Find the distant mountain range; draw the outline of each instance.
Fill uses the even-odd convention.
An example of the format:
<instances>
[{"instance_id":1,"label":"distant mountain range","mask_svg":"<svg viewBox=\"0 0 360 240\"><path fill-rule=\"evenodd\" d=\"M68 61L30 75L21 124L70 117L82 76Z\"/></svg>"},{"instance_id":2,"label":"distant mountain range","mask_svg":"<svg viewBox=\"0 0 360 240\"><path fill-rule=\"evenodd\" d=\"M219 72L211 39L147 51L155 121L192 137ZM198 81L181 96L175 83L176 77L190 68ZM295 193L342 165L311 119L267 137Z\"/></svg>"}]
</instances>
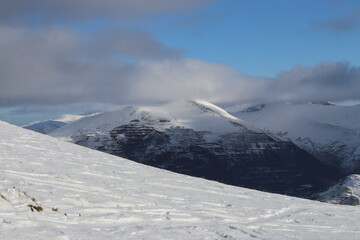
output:
<instances>
[{"instance_id":1,"label":"distant mountain range","mask_svg":"<svg viewBox=\"0 0 360 240\"><path fill-rule=\"evenodd\" d=\"M337 106L329 102L288 103L260 104L241 111L234 111L232 114L265 131L289 140L310 153L325 164L335 166L347 175L360 173L360 105L352 106ZM341 179L338 183L323 193L314 195L318 200L343 204L358 205L360 201L360 180L359 175L351 175L346 178Z\"/></svg>"},{"instance_id":2,"label":"distant mountain range","mask_svg":"<svg viewBox=\"0 0 360 240\"><path fill-rule=\"evenodd\" d=\"M314 193L325 189L335 183L344 175L337 168L324 164L307 152L294 144L290 141L255 128L249 124L231 115L224 110L208 102L198 101L178 102L172 103L159 107L126 107L119 111L109 112L81 119L51 132L50 135L82 145L149 165L177 172L218 181L224 183L278 193L302 197L309 197Z\"/></svg>"},{"instance_id":3,"label":"distant mountain range","mask_svg":"<svg viewBox=\"0 0 360 240\"><path fill-rule=\"evenodd\" d=\"M23 126L24 128L35 131L40 133L47 134L53 131L70 123L78 120L82 118L94 115L96 114L81 115L67 114L66 114L57 118L33 122Z\"/></svg>"},{"instance_id":4,"label":"distant mountain range","mask_svg":"<svg viewBox=\"0 0 360 240\"><path fill-rule=\"evenodd\" d=\"M347 174L360 173L360 105L354 106L336 106L328 102L319 103L310 102L306 103L285 103L263 104L258 107L251 107L245 110L231 113L235 116L262 130L292 141L298 146L305 149L326 164L332 165L337 167Z\"/></svg>"},{"instance_id":5,"label":"distant mountain range","mask_svg":"<svg viewBox=\"0 0 360 240\"><path fill-rule=\"evenodd\" d=\"M346 194L337 186L343 183L346 175L360 173L360 106L345 107L326 102L286 103L261 104L230 113L206 101L197 101L176 102L157 107L141 107L131 106L122 108L121 110L88 116L72 116L41 122L26 127L88 147L126 158L149 165L177 172L223 182L229 184L300 197L317 198L322 201L345 204L356 204L359 196L355 186L350 186L355 194ZM325 192L332 187L339 190L338 194L320 195ZM50 131L44 131L44 126L53 126Z\"/></svg>"}]
</instances>

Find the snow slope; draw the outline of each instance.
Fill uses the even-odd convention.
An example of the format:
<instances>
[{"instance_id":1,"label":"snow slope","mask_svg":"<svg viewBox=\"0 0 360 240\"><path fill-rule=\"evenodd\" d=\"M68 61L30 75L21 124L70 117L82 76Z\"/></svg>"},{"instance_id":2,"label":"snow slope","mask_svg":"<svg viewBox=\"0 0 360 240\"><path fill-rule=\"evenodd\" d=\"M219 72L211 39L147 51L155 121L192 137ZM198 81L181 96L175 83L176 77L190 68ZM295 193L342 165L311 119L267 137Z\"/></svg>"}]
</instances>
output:
<instances>
[{"instance_id":1,"label":"snow slope","mask_svg":"<svg viewBox=\"0 0 360 240\"><path fill-rule=\"evenodd\" d=\"M358 173L360 170L360 105L354 106L338 106L319 104L302 104L280 103L275 103L264 106L256 111L243 111L232 114L259 128L272 132L289 139L298 145L306 149L325 162L336 165L348 173Z\"/></svg>"},{"instance_id":2,"label":"snow slope","mask_svg":"<svg viewBox=\"0 0 360 240\"><path fill-rule=\"evenodd\" d=\"M333 205L229 186L214 182L173 173L142 165L137 163L65 142L61 142L54 138L14 126L0 121L0 159L2 166L0 170L0 239L180 239L338 239L360 239L360 226L357 221L360 211L359 207Z\"/></svg>"}]
</instances>

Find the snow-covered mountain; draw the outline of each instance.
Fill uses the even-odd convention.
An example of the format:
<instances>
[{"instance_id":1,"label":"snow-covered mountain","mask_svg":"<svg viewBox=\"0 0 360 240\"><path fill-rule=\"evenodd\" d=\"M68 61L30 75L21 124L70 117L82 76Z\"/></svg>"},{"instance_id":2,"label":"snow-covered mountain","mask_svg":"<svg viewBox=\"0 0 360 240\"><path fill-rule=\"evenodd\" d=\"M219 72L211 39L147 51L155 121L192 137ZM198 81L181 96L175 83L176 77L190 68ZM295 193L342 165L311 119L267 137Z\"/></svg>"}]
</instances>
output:
<instances>
[{"instance_id":1,"label":"snow-covered mountain","mask_svg":"<svg viewBox=\"0 0 360 240\"><path fill-rule=\"evenodd\" d=\"M306 104L276 103L263 105L260 109L256 107L232 114L242 119L265 131L269 131L283 137L291 140L299 146L305 149L324 162L338 167L345 172L349 174L356 173L360 173L360 105L354 106L336 106L329 104L314 104L313 102Z\"/></svg>"},{"instance_id":2,"label":"snow-covered mountain","mask_svg":"<svg viewBox=\"0 0 360 240\"><path fill-rule=\"evenodd\" d=\"M42 133L47 134L53 131L70 123L78 120L84 117L91 116L95 114L87 115L82 115L66 114L54 119L52 119L46 120L33 122L23 126L24 128L32 130L38 132Z\"/></svg>"},{"instance_id":3,"label":"snow-covered mountain","mask_svg":"<svg viewBox=\"0 0 360 240\"><path fill-rule=\"evenodd\" d=\"M85 118L58 129L51 133L54 137L63 138L78 144L150 165L193 176L202 177L234 185L297 196L308 197L315 192L327 188L343 176L336 169L324 165L315 158L289 141L283 140L255 129L243 121L231 115L222 109L210 103L200 100L195 101L171 103L160 107L126 107L120 110Z\"/></svg>"},{"instance_id":4,"label":"snow-covered mountain","mask_svg":"<svg viewBox=\"0 0 360 240\"><path fill-rule=\"evenodd\" d=\"M215 182L177 174L150 167L69 143L61 142L54 138L8 124L0 121L0 161L2 165L0 172L0 240L25 239L202 239L339 239L360 239L360 227L358 223L359 207L334 205L225 185Z\"/></svg>"}]
</instances>

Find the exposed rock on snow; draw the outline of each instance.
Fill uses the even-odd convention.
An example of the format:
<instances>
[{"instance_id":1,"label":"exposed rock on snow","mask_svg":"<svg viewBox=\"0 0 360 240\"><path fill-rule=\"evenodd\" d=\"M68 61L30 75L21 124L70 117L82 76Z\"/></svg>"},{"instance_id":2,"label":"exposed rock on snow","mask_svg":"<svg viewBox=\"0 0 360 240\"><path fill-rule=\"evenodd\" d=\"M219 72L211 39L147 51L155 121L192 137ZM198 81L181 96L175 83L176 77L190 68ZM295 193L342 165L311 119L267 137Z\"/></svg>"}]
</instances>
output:
<instances>
[{"instance_id":1,"label":"exposed rock on snow","mask_svg":"<svg viewBox=\"0 0 360 240\"><path fill-rule=\"evenodd\" d=\"M333 203L337 204L356 205L360 205L360 175L354 175L356 174L348 176L347 177L343 179L337 184L331 187L326 191L315 196L316 199L325 202Z\"/></svg>"},{"instance_id":2,"label":"exposed rock on snow","mask_svg":"<svg viewBox=\"0 0 360 240\"><path fill-rule=\"evenodd\" d=\"M267 105L263 104L260 104L256 105L249 107L242 111L243 112L254 112L259 111L265 107Z\"/></svg>"}]
</instances>

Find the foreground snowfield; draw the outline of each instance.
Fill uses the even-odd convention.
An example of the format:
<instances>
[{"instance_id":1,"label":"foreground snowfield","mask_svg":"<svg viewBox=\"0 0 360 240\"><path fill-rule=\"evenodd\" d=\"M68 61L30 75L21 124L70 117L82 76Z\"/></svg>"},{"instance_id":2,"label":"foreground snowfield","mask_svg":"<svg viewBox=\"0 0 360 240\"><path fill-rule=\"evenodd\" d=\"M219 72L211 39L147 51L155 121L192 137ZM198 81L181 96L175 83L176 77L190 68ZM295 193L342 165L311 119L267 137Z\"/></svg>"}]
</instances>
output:
<instances>
[{"instance_id":1,"label":"foreground snowfield","mask_svg":"<svg viewBox=\"0 0 360 240\"><path fill-rule=\"evenodd\" d=\"M124 159L85 148L8 124L0 121L0 182L0 239L257 239L360 239L360 226L357 219L360 214L360 207L334 205L272 194L224 185L219 183L176 174L146 166Z\"/></svg>"}]
</instances>

